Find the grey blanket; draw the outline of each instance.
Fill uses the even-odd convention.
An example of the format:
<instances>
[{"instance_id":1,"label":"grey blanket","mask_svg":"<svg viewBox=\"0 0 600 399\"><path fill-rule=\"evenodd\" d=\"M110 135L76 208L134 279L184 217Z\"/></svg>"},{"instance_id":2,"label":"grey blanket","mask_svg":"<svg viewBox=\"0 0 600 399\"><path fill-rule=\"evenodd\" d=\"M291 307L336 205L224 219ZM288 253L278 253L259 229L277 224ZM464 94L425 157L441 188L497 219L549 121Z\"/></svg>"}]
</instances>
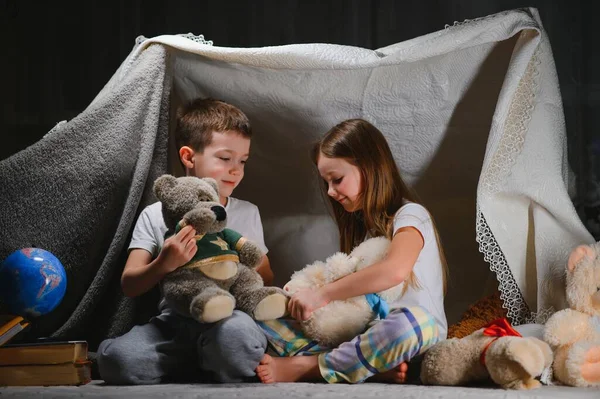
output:
<instances>
[{"instance_id":1,"label":"grey blanket","mask_svg":"<svg viewBox=\"0 0 600 399\"><path fill-rule=\"evenodd\" d=\"M128 66L127 74L116 73L109 83L86 110L69 122L60 124L32 146L0 162L0 232L0 260L19 248L34 246L48 250L58 257L66 269L68 281L65 297L55 310L32 321L32 327L23 338L46 336L68 339L89 339L92 348L104 337L122 334L135 323L147 318L156 308L154 295L133 299L122 297L119 281L125 260L130 231L140 210L153 200L149 183L166 170L167 154L169 92L171 84L165 47L154 45Z\"/></svg>"},{"instance_id":2,"label":"grey blanket","mask_svg":"<svg viewBox=\"0 0 600 399\"><path fill-rule=\"evenodd\" d=\"M168 114L178 103L210 95L243 108L253 126L252 154L245 178L234 194L259 206L269 255L278 286L284 284L294 271L337 251L337 230L326 209L308 150L317 138L341 120L362 116L381 128L407 183L413 186L436 221L451 274L445 305L449 325L456 321L467 306L499 286L508 316L515 325L530 321L543 322L549 313L565 307L563 273L569 252L577 245L594 241L579 218L568 194L570 182L562 105L550 44L535 9L518 9L472 20L414 39L375 50L326 44L304 44L258 48L215 47L180 35L165 35L146 40L135 48L91 105L80 116L58 127L37 144L0 163L0 232L0 258L21 247L34 245L54 252L69 272L68 292L62 304L52 314L34 321L32 334L87 339L94 345L100 338L125 332L134 322L144 322L154 312L156 296L133 302L120 298L119 278L124 264L129 233L140 209L154 200L149 190L159 173L176 169L177 156L168 145Z\"/></svg>"}]
</instances>

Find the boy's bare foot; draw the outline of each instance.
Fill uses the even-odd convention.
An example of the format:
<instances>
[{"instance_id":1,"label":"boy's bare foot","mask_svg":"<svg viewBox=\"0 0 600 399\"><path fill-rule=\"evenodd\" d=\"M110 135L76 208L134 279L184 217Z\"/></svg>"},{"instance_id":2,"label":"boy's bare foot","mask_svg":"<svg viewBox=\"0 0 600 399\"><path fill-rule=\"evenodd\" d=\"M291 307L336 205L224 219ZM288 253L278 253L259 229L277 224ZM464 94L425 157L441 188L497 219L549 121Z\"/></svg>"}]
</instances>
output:
<instances>
[{"instance_id":1,"label":"boy's bare foot","mask_svg":"<svg viewBox=\"0 0 600 399\"><path fill-rule=\"evenodd\" d=\"M265 354L261 360L255 371L261 382L266 384L280 382L313 381L322 379L318 365L318 356L312 356L280 357L275 357Z\"/></svg>"},{"instance_id":2,"label":"boy's bare foot","mask_svg":"<svg viewBox=\"0 0 600 399\"><path fill-rule=\"evenodd\" d=\"M408 365L405 361L394 368L385 372L378 374L374 375L367 380L370 381L377 382L394 383L401 384L406 382L407 375L408 369Z\"/></svg>"}]
</instances>

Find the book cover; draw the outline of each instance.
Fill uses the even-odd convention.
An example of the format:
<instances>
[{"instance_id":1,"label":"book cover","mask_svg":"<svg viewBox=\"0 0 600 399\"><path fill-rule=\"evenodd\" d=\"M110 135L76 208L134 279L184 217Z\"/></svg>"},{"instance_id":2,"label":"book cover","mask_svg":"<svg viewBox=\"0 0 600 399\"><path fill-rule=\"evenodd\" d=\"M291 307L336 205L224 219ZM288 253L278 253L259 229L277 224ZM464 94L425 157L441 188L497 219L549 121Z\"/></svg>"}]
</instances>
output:
<instances>
[{"instance_id":1,"label":"book cover","mask_svg":"<svg viewBox=\"0 0 600 399\"><path fill-rule=\"evenodd\" d=\"M86 341L50 341L46 342L40 342L13 344L8 344L0 347L0 366L23 365L45 365L67 363L75 363L87 361L88 355L88 346Z\"/></svg>"},{"instance_id":2,"label":"book cover","mask_svg":"<svg viewBox=\"0 0 600 399\"><path fill-rule=\"evenodd\" d=\"M76 363L68 363L52 365L28 365L0 366L0 386L46 386L69 385L81 385L86 384L91 381L91 362L87 361Z\"/></svg>"},{"instance_id":3,"label":"book cover","mask_svg":"<svg viewBox=\"0 0 600 399\"><path fill-rule=\"evenodd\" d=\"M0 348L4 345L16 335L27 327L30 324L20 316L4 315L0 317Z\"/></svg>"}]
</instances>

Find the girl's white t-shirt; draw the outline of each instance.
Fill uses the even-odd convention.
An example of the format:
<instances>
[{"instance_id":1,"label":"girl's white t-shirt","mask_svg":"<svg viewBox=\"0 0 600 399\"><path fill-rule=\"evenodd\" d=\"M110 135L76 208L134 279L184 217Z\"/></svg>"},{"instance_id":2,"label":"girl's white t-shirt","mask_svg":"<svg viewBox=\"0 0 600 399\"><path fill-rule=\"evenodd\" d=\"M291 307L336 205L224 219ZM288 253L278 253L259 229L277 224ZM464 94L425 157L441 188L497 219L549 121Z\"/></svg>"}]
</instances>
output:
<instances>
[{"instance_id":1,"label":"girl's white t-shirt","mask_svg":"<svg viewBox=\"0 0 600 399\"><path fill-rule=\"evenodd\" d=\"M423 206L412 202L407 202L396 213L394 219L394 235L402 227L414 227L420 232L424 240L424 245L413 268L418 284L418 288L409 287L399 301L389 304L391 308L396 308L414 305L418 305L428 310L434 317L438 325L440 339L445 339L447 335L447 321L444 308L443 275L443 270L439 253L433 222L429 213Z\"/></svg>"}]
</instances>

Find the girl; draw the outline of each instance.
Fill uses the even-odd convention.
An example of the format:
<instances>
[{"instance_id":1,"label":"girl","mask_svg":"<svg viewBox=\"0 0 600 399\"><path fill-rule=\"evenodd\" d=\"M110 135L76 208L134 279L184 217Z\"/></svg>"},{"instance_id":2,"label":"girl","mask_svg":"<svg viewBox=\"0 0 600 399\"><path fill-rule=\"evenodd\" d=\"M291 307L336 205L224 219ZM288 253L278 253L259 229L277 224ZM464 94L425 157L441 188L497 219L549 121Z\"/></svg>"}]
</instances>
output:
<instances>
[{"instance_id":1,"label":"girl","mask_svg":"<svg viewBox=\"0 0 600 399\"><path fill-rule=\"evenodd\" d=\"M389 147L382 133L369 122L358 118L342 122L330 130L315 146L312 156L330 201L339 230L341 251L348 253L366 238L382 235L392 240L388 255L384 260L315 290L309 289L295 293L289 303L290 314L295 320L280 319L260 324L267 335L270 346L279 357L264 356L256 370L258 377L265 383L317 380L322 379L331 383L345 381L353 383L365 381L368 377L389 382L405 382L408 367L406 362L446 337L447 325L443 303L446 280L446 264L432 217L402 180ZM374 323L362 334L334 349L320 347L302 335L297 321L307 320L314 311L333 301L382 291L406 281L404 294L398 303L388 304L391 310L388 316Z\"/></svg>"}]
</instances>

